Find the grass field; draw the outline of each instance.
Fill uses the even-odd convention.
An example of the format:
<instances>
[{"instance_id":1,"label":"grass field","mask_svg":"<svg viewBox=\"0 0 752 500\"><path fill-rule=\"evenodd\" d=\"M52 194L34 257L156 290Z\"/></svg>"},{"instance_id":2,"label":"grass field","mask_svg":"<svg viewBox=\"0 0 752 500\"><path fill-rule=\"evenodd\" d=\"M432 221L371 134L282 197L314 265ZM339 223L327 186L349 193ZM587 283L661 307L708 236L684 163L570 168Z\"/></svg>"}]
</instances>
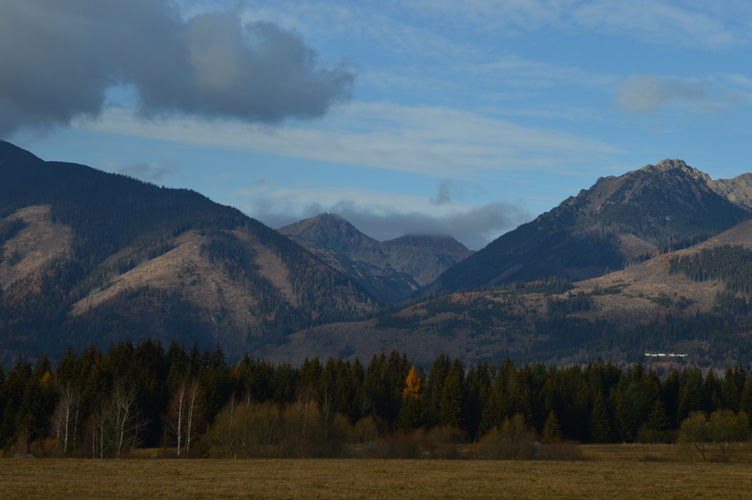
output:
<instances>
[{"instance_id":1,"label":"grass field","mask_svg":"<svg viewBox=\"0 0 752 500\"><path fill-rule=\"evenodd\" d=\"M174 460L128 459L116 460L0 459L0 499L183 498L355 499L361 498L416 499L447 498L546 498L670 499L703 498L752 499L752 462L730 464L662 461L671 459L672 447L647 447L636 445L585 447L585 456L591 460L576 462L536 462L417 460Z\"/></svg>"}]
</instances>

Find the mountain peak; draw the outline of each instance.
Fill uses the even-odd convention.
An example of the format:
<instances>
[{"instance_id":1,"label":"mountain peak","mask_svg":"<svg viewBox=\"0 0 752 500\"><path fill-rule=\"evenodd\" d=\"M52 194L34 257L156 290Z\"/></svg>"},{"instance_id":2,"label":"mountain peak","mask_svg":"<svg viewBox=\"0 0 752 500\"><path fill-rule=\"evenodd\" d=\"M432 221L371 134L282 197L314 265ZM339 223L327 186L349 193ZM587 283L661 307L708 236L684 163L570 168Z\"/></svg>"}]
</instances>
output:
<instances>
[{"instance_id":1,"label":"mountain peak","mask_svg":"<svg viewBox=\"0 0 752 500\"><path fill-rule=\"evenodd\" d=\"M657 163L654 167L661 170L682 169L688 168L688 165L683 160L677 159L665 159Z\"/></svg>"},{"instance_id":2,"label":"mountain peak","mask_svg":"<svg viewBox=\"0 0 752 500\"><path fill-rule=\"evenodd\" d=\"M688 165L685 161L678 159L666 159L659 162L655 165L648 165L639 170L643 172L660 173L683 173L690 176L692 178L709 185L713 182L708 174Z\"/></svg>"},{"instance_id":3,"label":"mountain peak","mask_svg":"<svg viewBox=\"0 0 752 500\"><path fill-rule=\"evenodd\" d=\"M323 213L316 216L296 222L278 229L281 234L299 239L318 243L326 247L344 254L360 249L370 248L380 245L377 241L362 233L349 222L336 214Z\"/></svg>"}]
</instances>

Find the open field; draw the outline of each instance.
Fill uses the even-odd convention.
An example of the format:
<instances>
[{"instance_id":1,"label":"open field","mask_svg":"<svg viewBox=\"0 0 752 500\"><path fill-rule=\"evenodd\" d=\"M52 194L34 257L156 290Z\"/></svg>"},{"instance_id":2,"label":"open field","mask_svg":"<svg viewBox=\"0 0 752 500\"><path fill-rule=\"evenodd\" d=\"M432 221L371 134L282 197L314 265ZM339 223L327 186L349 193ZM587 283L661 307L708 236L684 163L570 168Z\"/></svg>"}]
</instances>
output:
<instances>
[{"instance_id":1,"label":"open field","mask_svg":"<svg viewBox=\"0 0 752 500\"><path fill-rule=\"evenodd\" d=\"M617 453L611 461L550 462L457 461L435 460L159 460L148 459L98 460L48 459L24 460L0 459L0 497L4 499L175 498L202 498L337 499L372 498L408 499L454 498L576 499L587 498L631 499L686 498L752 498L752 463L639 462L633 459L646 454L636 448L619 458ZM608 448L603 448L594 454L608 455Z\"/></svg>"}]
</instances>

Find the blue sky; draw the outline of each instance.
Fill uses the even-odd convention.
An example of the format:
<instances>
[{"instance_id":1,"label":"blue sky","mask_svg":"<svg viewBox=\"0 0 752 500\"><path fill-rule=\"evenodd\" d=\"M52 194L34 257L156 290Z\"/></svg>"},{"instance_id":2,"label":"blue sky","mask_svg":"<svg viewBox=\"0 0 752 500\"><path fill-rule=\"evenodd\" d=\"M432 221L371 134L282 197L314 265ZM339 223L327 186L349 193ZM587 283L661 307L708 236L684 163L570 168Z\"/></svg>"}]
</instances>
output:
<instances>
[{"instance_id":1,"label":"blue sky","mask_svg":"<svg viewBox=\"0 0 752 500\"><path fill-rule=\"evenodd\" d=\"M45 159L77 162L168 186L194 189L220 203L233 205L274 228L322 212L336 212L379 241L410 232L447 232L474 250L592 185L600 176L621 174L669 158L678 158L716 178L729 178L750 171L752 80L752 3L741 1L486 0L342 1L266 1L68 0L0 0L0 135Z\"/></svg>"}]
</instances>

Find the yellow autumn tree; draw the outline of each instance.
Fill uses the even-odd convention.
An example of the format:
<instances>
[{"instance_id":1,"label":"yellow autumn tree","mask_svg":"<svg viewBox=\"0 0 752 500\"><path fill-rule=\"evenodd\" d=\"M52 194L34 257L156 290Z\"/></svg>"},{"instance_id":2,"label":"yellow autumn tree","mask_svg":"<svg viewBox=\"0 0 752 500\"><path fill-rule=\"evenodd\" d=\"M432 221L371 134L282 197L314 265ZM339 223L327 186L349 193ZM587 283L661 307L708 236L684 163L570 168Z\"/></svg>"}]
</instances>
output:
<instances>
[{"instance_id":1,"label":"yellow autumn tree","mask_svg":"<svg viewBox=\"0 0 752 500\"><path fill-rule=\"evenodd\" d=\"M411 431L420 427L425 423L423 404L421 390L421 380L414 366L412 366L406 379L406 386L403 392L403 403L398 417L399 427L404 431Z\"/></svg>"},{"instance_id":2,"label":"yellow autumn tree","mask_svg":"<svg viewBox=\"0 0 752 500\"><path fill-rule=\"evenodd\" d=\"M420 392L421 390L421 379L418 375L414 365L413 364L406 379L406 387L403 391L403 399L420 399L422 396Z\"/></svg>"}]
</instances>

